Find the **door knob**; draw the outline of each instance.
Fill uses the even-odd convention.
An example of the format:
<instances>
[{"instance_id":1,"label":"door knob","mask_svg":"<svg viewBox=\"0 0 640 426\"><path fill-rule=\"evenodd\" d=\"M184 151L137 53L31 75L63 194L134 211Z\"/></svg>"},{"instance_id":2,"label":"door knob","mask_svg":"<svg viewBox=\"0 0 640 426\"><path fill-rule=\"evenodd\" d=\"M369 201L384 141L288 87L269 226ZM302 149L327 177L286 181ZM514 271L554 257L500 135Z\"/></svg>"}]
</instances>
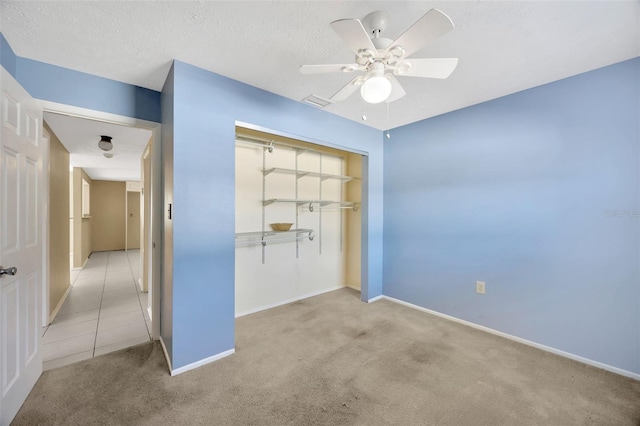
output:
<instances>
[{"instance_id":1,"label":"door knob","mask_svg":"<svg viewBox=\"0 0 640 426\"><path fill-rule=\"evenodd\" d=\"M0 275L10 275L12 276L16 274L17 272L17 268L15 267L11 267L4 269L1 265L0 268Z\"/></svg>"}]
</instances>

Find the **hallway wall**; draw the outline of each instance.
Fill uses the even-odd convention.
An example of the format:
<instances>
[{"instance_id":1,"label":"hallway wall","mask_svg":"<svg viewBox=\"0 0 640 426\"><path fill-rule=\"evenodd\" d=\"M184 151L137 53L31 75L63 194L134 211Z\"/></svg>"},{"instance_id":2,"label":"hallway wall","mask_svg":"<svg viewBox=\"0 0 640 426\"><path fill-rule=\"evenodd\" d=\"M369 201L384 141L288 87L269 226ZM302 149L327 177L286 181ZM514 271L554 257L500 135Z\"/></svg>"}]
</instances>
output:
<instances>
[{"instance_id":1,"label":"hallway wall","mask_svg":"<svg viewBox=\"0 0 640 426\"><path fill-rule=\"evenodd\" d=\"M91 249L93 252L102 251L125 250L125 242L126 186L125 182L104 181L94 180L91 186Z\"/></svg>"},{"instance_id":2,"label":"hallway wall","mask_svg":"<svg viewBox=\"0 0 640 426\"><path fill-rule=\"evenodd\" d=\"M82 218L82 181L83 177L91 186L92 180L82 168L75 167L73 170L73 228L73 234L74 238L73 245L73 268L81 268L88 258L91 252L91 233L90 218Z\"/></svg>"},{"instance_id":3,"label":"hallway wall","mask_svg":"<svg viewBox=\"0 0 640 426\"><path fill-rule=\"evenodd\" d=\"M140 238L141 226L141 210L140 206L141 192L127 191L127 207L126 205L127 212L126 238L127 242L126 247L128 249L139 249L141 240Z\"/></svg>"},{"instance_id":4,"label":"hallway wall","mask_svg":"<svg viewBox=\"0 0 640 426\"><path fill-rule=\"evenodd\" d=\"M70 251L70 223L69 219L70 215L69 206L70 202L69 167L69 153L48 125L44 122L44 127L50 136L49 177L49 212L50 218L49 253L50 260L49 273L50 284L49 313L53 312L70 285L69 255Z\"/></svg>"}]
</instances>

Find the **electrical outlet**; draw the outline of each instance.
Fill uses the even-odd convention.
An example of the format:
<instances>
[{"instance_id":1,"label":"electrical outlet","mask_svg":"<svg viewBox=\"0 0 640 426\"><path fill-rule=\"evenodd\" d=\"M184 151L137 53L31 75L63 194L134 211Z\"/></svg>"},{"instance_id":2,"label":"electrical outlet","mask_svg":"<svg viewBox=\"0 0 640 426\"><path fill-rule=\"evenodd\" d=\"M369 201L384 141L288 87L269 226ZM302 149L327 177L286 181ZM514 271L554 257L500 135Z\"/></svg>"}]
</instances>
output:
<instances>
[{"instance_id":1,"label":"electrical outlet","mask_svg":"<svg viewBox=\"0 0 640 426\"><path fill-rule=\"evenodd\" d=\"M476 293L485 295L485 282L480 281L476 281Z\"/></svg>"}]
</instances>

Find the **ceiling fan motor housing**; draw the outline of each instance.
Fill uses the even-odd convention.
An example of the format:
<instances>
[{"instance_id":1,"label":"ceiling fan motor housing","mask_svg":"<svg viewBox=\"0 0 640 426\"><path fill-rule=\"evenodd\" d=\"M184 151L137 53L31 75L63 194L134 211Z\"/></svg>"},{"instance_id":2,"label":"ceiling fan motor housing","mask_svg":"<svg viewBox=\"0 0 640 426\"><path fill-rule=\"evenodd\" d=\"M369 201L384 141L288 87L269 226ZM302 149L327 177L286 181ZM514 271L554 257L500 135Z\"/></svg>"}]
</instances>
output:
<instances>
[{"instance_id":1,"label":"ceiling fan motor housing","mask_svg":"<svg viewBox=\"0 0 640 426\"><path fill-rule=\"evenodd\" d=\"M376 49L375 52L370 49L362 49L356 56L356 63L365 67L368 72L372 64L376 62L381 62L385 65L394 65L404 56L405 52L404 48L400 45L395 46L388 51L385 50L394 42L391 38L379 37L387 27L389 18L387 13L380 11L375 11L370 13L361 21L363 26L371 39L373 45Z\"/></svg>"},{"instance_id":2,"label":"ceiling fan motor housing","mask_svg":"<svg viewBox=\"0 0 640 426\"><path fill-rule=\"evenodd\" d=\"M387 13L383 11L375 11L368 14L362 21L363 26L367 31L371 37L377 38L381 32L383 32L387 27L389 18Z\"/></svg>"}]
</instances>

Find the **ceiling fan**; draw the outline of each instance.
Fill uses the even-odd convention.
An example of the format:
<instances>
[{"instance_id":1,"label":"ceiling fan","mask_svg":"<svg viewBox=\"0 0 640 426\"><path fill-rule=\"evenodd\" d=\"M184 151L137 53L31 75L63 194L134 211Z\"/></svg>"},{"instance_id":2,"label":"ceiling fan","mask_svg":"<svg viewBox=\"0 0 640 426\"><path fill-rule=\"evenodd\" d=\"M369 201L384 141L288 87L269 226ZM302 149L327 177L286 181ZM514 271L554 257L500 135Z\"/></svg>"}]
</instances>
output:
<instances>
[{"instance_id":1,"label":"ceiling fan","mask_svg":"<svg viewBox=\"0 0 640 426\"><path fill-rule=\"evenodd\" d=\"M356 55L354 64L304 65L299 69L302 74L319 74L323 73L364 71L364 73L354 78L330 98L333 103L345 100L360 88L362 98L368 103L392 102L404 96L406 93L395 76L403 76L445 79L454 71L458 63L458 58L407 58L426 45L454 28L453 22L447 15L436 9L431 9L394 41L380 36L387 26L388 18L386 13L379 11L370 13L361 21L357 19L342 19L334 21L330 25Z\"/></svg>"}]
</instances>

